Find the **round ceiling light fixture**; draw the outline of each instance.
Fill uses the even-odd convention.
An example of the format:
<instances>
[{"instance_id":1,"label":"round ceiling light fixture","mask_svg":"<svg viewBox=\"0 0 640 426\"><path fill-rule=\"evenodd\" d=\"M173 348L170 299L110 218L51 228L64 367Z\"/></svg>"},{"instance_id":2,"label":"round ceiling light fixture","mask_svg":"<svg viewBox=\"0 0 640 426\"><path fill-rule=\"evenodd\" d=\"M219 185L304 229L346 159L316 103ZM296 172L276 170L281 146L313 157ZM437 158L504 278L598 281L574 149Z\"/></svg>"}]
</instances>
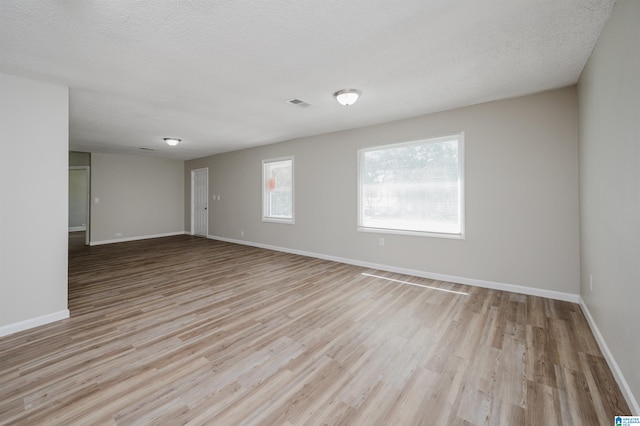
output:
<instances>
[{"instance_id":1,"label":"round ceiling light fixture","mask_svg":"<svg viewBox=\"0 0 640 426\"><path fill-rule=\"evenodd\" d=\"M163 138L164 141L170 146L177 146L181 141L181 139L175 138Z\"/></svg>"},{"instance_id":2,"label":"round ceiling light fixture","mask_svg":"<svg viewBox=\"0 0 640 426\"><path fill-rule=\"evenodd\" d=\"M361 93L359 90L353 89L343 89L334 93L334 96L339 103L344 106L348 106L354 104L358 99Z\"/></svg>"}]
</instances>

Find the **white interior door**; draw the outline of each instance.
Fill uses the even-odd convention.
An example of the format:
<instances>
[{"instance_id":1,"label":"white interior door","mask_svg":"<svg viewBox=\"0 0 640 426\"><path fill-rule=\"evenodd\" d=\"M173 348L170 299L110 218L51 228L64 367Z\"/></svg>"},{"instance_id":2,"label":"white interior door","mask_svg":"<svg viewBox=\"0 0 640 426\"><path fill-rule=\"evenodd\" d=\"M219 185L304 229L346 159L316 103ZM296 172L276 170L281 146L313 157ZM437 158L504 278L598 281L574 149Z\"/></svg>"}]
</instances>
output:
<instances>
[{"instance_id":1,"label":"white interior door","mask_svg":"<svg viewBox=\"0 0 640 426\"><path fill-rule=\"evenodd\" d=\"M203 169L196 169L191 172L192 181L191 188L192 186L191 209L192 214L191 221L191 235L208 236L208 168Z\"/></svg>"}]
</instances>

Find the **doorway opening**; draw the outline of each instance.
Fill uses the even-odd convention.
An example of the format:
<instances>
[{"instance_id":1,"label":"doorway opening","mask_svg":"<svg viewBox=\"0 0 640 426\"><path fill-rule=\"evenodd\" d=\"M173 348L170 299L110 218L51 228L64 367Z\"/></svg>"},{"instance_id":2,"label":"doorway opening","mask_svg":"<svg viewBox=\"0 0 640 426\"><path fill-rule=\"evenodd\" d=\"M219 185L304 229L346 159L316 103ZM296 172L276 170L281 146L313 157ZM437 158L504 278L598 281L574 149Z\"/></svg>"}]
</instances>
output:
<instances>
[{"instance_id":1,"label":"doorway opening","mask_svg":"<svg viewBox=\"0 0 640 426\"><path fill-rule=\"evenodd\" d=\"M69 166L69 213L68 223L69 235L76 241L82 239L85 245L89 245L90 215L90 208L89 204L90 196L90 166Z\"/></svg>"}]
</instances>

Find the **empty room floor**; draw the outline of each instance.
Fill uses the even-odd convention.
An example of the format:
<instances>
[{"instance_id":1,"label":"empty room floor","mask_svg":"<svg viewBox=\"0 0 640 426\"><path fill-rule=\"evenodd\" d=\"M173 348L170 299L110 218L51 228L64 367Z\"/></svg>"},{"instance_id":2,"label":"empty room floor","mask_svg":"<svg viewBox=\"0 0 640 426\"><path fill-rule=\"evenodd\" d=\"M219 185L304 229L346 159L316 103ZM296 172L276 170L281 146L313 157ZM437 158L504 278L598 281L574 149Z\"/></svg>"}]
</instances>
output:
<instances>
[{"instance_id":1,"label":"empty room floor","mask_svg":"<svg viewBox=\"0 0 640 426\"><path fill-rule=\"evenodd\" d=\"M172 237L92 247L70 243L69 264L69 306L72 318L0 338L0 424L47 424L159 424L233 424L296 425L300 424L461 425L610 425L614 416L630 412L578 305L543 298L412 277L312 258L188 236Z\"/></svg>"}]
</instances>

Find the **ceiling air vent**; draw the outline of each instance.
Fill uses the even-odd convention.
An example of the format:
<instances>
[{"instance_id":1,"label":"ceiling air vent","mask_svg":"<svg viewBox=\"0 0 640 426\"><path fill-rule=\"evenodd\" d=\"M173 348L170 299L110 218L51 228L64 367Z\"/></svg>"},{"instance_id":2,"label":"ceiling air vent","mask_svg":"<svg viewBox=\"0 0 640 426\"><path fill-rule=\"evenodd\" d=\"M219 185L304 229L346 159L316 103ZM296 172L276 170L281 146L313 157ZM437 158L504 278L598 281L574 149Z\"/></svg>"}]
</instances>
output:
<instances>
[{"instance_id":1,"label":"ceiling air vent","mask_svg":"<svg viewBox=\"0 0 640 426\"><path fill-rule=\"evenodd\" d=\"M155 151L155 149L149 148L141 147L138 149L145 151Z\"/></svg>"},{"instance_id":2,"label":"ceiling air vent","mask_svg":"<svg viewBox=\"0 0 640 426\"><path fill-rule=\"evenodd\" d=\"M302 107L307 107L312 105L302 100L296 98L294 99L288 100L287 102L293 105L299 106Z\"/></svg>"}]
</instances>

